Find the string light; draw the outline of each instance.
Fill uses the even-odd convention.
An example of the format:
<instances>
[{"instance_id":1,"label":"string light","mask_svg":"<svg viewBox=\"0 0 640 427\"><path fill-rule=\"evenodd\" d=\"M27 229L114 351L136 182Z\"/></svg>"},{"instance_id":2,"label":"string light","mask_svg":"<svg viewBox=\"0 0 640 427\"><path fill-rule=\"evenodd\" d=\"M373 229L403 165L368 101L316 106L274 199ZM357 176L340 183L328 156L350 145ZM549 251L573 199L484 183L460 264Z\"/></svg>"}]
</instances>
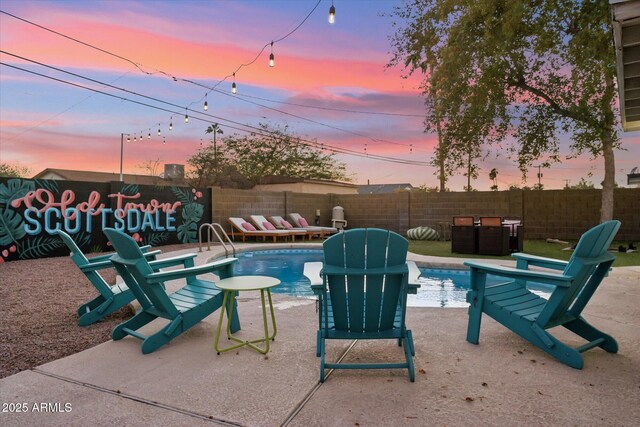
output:
<instances>
[{"instance_id":1,"label":"string light","mask_svg":"<svg viewBox=\"0 0 640 427\"><path fill-rule=\"evenodd\" d=\"M134 136L133 142L136 142L137 140L135 133Z\"/></svg>"},{"instance_id":2,"label":"string light","mask_svg":"<svg viewBox=\"0 0 640 427\"><path fill-rule=\"evenodd\" d=\"M189 108L185 109L185 116L184 120L186 124L187 123L189 122L188 112L188 109Z\"/></svg>"},{"instance_id":3,"label":"string light","mask_svg":"<svg viewBox=\"0 0 640 427\"><path fill-rule=\"evenodd\" d=\"M171 131L173 127L172 122L172 115L170 119L169 130Z\"/></svg>"},{"instance_id":4,"label":"string light","mask_svg":"<svg viewBox=\"0 0 640 427\"><path fill-rule=\"evenodd\" d=\"M149 127L148 138L149 139L151 139L151 134L150 129Z\"/></svg>"},{"instance_id":5,"label":"string light","mask_svg":"<svg viewBox=\"0 0 640 427\"><path fill-rule=\"evenodd\" d=\"M335 22L335 8L332 0L332 4L330 8L329 13L328 21L330 24L334 24Z\"/></svg>"},{"instance_id":6,"label":"string light","mask_svg":"<svg viewBox=\"0 0 640 427\"><path fill-rule=\"evenodd\" d=\"M207 111L208 109L207 94L206 92L205 96L204 107L204 111Z\"/></svg>"},{"instance_id":7,"label":"string light","mask_svg":"<svg viewBox=\"0 0 640 427\"><path fill-rule=\"evenodd\" d=\"M271 52L269 58L269 66L274 68L275 64L273 49L273 40L271 43Z\"/></svg>"},{"instance_id":8,"label":"string light","mask_svg":"<svg viewBox=\"0 0 640 427\"><path fill-rule=\"evenodd\" d=\"M131 141L130 136L128 136L127 139L127 143L130 143Z\"/></svg>"},{"instance_id":9,"label":"string light","mask_svg":"<svg viewBox=\"0 0 640 427\"><path fill-rule=\"evenodd\" d=\"M158 136L161 136L160 122L158 125Z\"/></svg>"},{"instance_id":10,"label":"string light","mask_svg":"<svg viewBox=\"0 0 640 427\"><path fill-rule=\"evenodd\" d=\"M163 145L167 144L166 143L166 137L163 136Z\"/></svg>"},{"instance_id":11,"label":"string light","mask_svg":"<svg viewBox=\"0 0 640 427\"><path fill-rule=\"evenodd\" d=\"M233 80L232 84L231 89L232 94L236 94L237 92L237 88L235 80L235 71L233 74Z\"/></svg>"}]
</instances>

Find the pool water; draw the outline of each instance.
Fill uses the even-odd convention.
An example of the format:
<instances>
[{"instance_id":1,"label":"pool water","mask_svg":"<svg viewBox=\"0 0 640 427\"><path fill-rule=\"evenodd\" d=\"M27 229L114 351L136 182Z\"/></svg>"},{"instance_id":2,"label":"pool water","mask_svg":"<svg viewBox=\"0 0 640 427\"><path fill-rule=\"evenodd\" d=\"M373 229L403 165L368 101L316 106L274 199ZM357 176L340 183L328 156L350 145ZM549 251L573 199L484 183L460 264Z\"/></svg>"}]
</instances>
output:
<instances>
[{"instance_id":1,"label":"pool water","mask_svg":"<svg viewBox=\"0 0 640 427\"><path fill-rule=\"evenodd\" d=\"M307 279L303 274L304 263L323 261L323 254L321 250L299 249L285 249L245 252L237 254L239 261L234 268L234 274L239 275L265 275L279 278L283 284L272 289L273 293L281 293L294 296L310 298L314 296ZM427 307L467 307L466 294L469 288L470 276L468 270L458 269L421 268L422 275L418 281L421 285L416 295L408 295L408 306ZM547 298L552 288L542 284L529 284L529 289L539 295ZM498 283L502 279L492 276L488 276L487 283L492 284Z\"/></svg>"}]
</instances>

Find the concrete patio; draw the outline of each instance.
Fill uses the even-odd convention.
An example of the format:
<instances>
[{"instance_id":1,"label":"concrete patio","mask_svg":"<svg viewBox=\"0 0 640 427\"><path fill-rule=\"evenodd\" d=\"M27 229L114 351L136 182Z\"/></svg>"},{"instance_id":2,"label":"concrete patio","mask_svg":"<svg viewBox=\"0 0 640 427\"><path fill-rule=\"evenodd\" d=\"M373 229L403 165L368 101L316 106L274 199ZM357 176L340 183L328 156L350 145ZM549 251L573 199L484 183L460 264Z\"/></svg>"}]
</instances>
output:
<instances>
[{"instance_id":1,"label":"concrete patio","mask_svg":"<svg viewBox=\"0 0 640 427\"><path fill-rule=\"evenodd\" d=\"M91 349L0 380L1 424L5 426L125 425L129 426L162 425L304 426L359 425L588 425L635 426L640 418L640 267L614 268L585 310L584 317L619 341L620 353L611 355L598 348L585 353L585 368L577 371L560 363L485 316L478 347L466 342L467 309L443 308L408 308L407 325L413 332L416 349L416 382L410 384L406 370L334 371L323 384L318 384L319 364L315 354L316 311L314 301L273 294L279 331L267 357L245 348L217 356L213 348L218 311L168 345L151 354L141 355L139 341L132 338L106 342ZM331 343L329 359L403 360L402 350L393 342L360 342ZM261 334L261 310L256 291L239 295L239 313L243 329L239 336L252 337ZM579 346L576 336L558 329L557 335ZM7 412L13 404L26 404L27 413ZM200 264L213 255L205 251L198 258ZM460 264L460 259L436 260L448 264ZM45 411L33 411L43 403L49 404ZM414 257L417 261L434 262L426 257Z\"/></svg>"}]
</instances>

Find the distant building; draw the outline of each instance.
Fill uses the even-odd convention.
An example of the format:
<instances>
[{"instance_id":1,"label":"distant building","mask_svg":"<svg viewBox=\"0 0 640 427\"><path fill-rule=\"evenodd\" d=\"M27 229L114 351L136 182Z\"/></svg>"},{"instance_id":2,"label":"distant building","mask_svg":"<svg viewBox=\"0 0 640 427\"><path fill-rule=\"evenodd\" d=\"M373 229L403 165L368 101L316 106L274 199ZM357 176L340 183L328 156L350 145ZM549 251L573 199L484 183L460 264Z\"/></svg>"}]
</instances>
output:
<instances>
[{"instance_id":1,"label":"distant building","mask_svg":"<svg viewBox=\"0 0 640 427\"><path fill-rule=\"evenodd\" d=\"M358 194L372 194L393 193L401 191L410 191L415 188L409 183L401 183L397 184L385 184L363 185L358 185Z\"/></svg>"},{"instance_id":2,"label":"distant building","mask_svg":"<svg viewBox=\"0 0 640 427\"><path fill-rule=\"evenodd\" d=\"M69 170L63 169L48 168L33 176L33 179L39 179L62 180L86 182L116 182L120 180L120 173L115 173L88 171ZM128 174L123 174L123 181L128 184L150 185L157 186L175 185L180 186L189 186L184 178L184 165L165 165L165 177L159 176Z\"/></svg>"},{"instance_id":3,"label":"distant building","mask_svg":"<svg viewBox=\"0 0 640 427\"><path fill-rule=\"evenodd\" d=\"M640 64L638 64L639 55L640 13L640 0L610 0L614 41L616 54L616 62L621 118L624 131L635 131L640 130Z\"/></svg>"},{"instance_id":4,"label":"distant building","mask_svg":"<svg viewBox=\"0 0 640 427\"><path fill-rule=\"evenodd\" d=\"M279 176L266 176L261 178L259 183L252 189L263 191L288 191L300 193L325 194L357 194L357 185L349 183L327 180Z\"/></svg>"}]
</instances>

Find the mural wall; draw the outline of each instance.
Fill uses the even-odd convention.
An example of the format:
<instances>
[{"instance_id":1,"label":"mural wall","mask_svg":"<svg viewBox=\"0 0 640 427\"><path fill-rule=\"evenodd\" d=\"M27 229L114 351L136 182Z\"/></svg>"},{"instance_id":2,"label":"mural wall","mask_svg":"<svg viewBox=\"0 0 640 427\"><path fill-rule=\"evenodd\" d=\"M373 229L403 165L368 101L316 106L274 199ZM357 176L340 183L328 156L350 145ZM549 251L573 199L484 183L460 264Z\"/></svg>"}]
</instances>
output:
<instances>
[{"instance_id":1,"label":"mural wall","mask_svg":"<svg viewBox=\"0 0 640 427\"><path fill-rule=\"evenodd\" d=\"M141 244L157 246L169 244L198 242L198 227L211 219L211 190L172 186L147 186L116 182L106 183L0 178L0 262L15 260L68 255L69 251L57 235L57 230L62 230L69 234L85 253L109 251L108 242L101 229L111 226L130 235Z\"/></svg>"}]
</instances>

